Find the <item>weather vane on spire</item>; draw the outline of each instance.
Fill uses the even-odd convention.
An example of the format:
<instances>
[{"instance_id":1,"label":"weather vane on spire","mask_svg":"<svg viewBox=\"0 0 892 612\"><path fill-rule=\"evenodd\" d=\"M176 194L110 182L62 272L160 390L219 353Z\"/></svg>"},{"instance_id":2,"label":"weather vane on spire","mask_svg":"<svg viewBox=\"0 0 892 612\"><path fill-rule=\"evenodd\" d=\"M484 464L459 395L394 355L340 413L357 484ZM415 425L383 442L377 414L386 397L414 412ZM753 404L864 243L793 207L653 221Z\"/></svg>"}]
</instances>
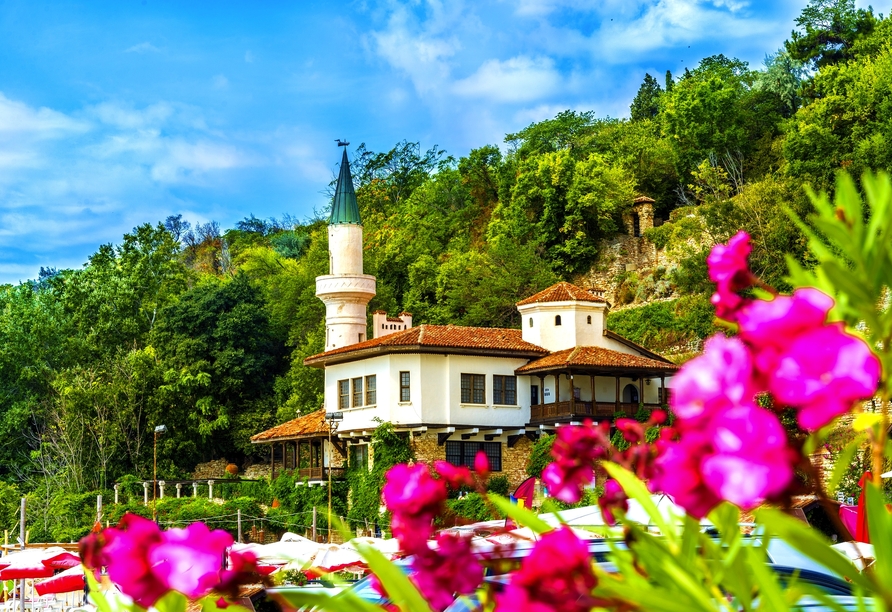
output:
<instances>
[{"instance_id":1,"label":"weather vane on spire","mask_svg":"<svg viewBox=\"0 0 892 612\"><path fill-rule=\"evenodd\" d=\"M350 143L346 141L340 139L336 139L337 145L338 146L345 146L343 147L349 146Z\"/></svg>"}]
</instances>

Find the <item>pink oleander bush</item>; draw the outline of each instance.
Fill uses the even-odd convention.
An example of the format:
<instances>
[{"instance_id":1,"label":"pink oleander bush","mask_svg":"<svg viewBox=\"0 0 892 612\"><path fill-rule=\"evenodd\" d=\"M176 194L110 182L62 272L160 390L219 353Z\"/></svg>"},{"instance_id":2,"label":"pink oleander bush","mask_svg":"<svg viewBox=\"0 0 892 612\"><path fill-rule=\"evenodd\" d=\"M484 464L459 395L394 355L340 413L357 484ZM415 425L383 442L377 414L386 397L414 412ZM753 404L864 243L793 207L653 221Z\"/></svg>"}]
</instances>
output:
<instances>
[{"instance_id":1,"label":"pink oleander bush","mask_svg":"<svg viewBox=\"0 0 892 612\"><path fill-rule=\"evenodd\" d=\"M762 539L779 538L852 584L859 609L892 610L892 519L877 480L891 458L889 405L892 362L892 180L865 176L866 208L851 180L842 175L833 204L826 195L812 196L817 212L807 223L793 218L808 240L817 265L810 272L790 260L790 282L798 288L787 296L764 284L749 268L750 237L742 231L712 249L707 261L715 292L711 300L726 331L707 340L702 354L686 363L673 379L670 414L655 410L646 424L619 418L614 425L626 443L621 450L611 443L611 423L560 426L542 480L551 495L566 503L578 502L584 488L598 481L605 485L598 503L611 539L610 568L593 563L587 544L565 525L554 529L530 512L484 490L489 467L481 452L472 470L443 462L396 465L387 474L381 498L392 517L392 532L410 558L408 578L372 550L357 544L376 576L378 590L389 598L388 610L424 612L445 610L456 598L478 592L481 610L500 612L584 612L595 608L618 611L769 610L792 612L803 595L827 604L827 595L792 581L782 582L767 568L764 549L745 540L738 523L740 510L754 510ZM233 555L228 570L218 564L232 538L201 526L163 532L150 522L128 514L120 525L83 540L82 557L88 569L107 568L109 576L140 607L156 606L173 591L191 599L227 596L257 568L249 555ZM825 505L828 498L807 456L826 442L830 425L876 394L879 411L857 420L852 441L839 455L848 458L865 444L870 451L875 481L865 484L870 536L877 544L875 566L862 574L813 529L765 503L783 507L792 494L812 490ZM537 534L532 550L503 585L481 586L487 555L473 552L470 537L434 532L434 520L442 511L450 488L473 487L496 509ZM289 606L344 612L375 609L345 593L335 597L321 594L288 595ZM652 493L667 493L688 515L677 519L663 516L652 500ZM648 514L650 528L626 519L632 499ZM800 430L792 433L783 427L780 413L793 413ZM718 535L705 535L699 523L707 517ZM845 469L836 469L828 481L831 491ZM660 426L659 437L648 443L648 429Z\"/></svg>"}]
</instances>

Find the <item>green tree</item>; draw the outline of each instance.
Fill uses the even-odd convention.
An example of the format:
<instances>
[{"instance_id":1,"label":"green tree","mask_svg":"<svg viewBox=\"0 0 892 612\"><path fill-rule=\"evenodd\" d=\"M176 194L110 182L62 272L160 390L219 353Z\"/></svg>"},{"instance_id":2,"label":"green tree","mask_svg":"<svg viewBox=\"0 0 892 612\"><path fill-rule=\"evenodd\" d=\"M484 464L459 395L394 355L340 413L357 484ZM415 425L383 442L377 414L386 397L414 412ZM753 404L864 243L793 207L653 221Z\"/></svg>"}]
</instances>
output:
<instances>
[{"instance_id":1,"label":"green tree","mask_svg":"<svg viewBox=\"0 0 892 612\"><path fill-rule=\"evenodd\" d=\"M785 42L786 49L792 58L808 64L815 68L820 68L839 63L852 57L852 50L856 42L873 31L877 21L870 9L856 9L854 0L811 0L794 22L801 30L791 32L791 39Z\"/></svg>"},{"instance_id":2,"label":"green tree","mask_svg":"<svg viewBox=\"0 0 892 612\"><path fill-rule=\"evenodd\" d=\"M645 119L653 119L659 114L659 100L662 93L662 89L656 79L647 72L644 79L631 105L630 110L632 121L639 121Z\"/></svg>"}]
</instances>

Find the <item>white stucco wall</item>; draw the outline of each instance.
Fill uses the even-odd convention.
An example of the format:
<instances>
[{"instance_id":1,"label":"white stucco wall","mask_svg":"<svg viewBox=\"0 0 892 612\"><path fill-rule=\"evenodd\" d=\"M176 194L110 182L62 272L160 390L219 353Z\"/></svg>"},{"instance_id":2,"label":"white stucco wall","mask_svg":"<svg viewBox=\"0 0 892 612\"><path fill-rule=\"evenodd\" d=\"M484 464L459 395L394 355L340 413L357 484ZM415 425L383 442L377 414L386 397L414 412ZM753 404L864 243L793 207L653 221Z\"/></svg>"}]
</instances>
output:
<instances>
[{"instance_id":1,"label":"white stucco wall","mask_svg":"<svg viewBox=\"0 0 892 612\"><path fill-rule=\"evenodd\" d=\"M363 229L361 225L347 224L328 225L330 264L329 273L333 275L363 275Z\"/></svg>"},{"instance_id":2,"label":"white stucco wall","mask_svg":"<svg viewBox=\"0 0 892 612\"><path fill-rule=\"evenodd\" d=\"M517 307L522 319L522 336L524 340L552 351L557 351L578 346L604 346L604 323L606 304L600 303L568 301L533 304ZM555 316L561 316L561 325L555 325ZM592 323L587 323L590 316Z\"/></svg>"},{"instance_id":3,"label":"white stucco wall","mask_svg":"<svg viewBox=\"0 0 892 612\"><path fill-rule=\"evenodd\" d=\"M506 427L521 427L529 422L530 391L529 377L517 377L517 406L493 405L493 374L513 376L516 368L527 363L527 359L435 354L395 354L368 358L359 361L328 366L325 371L325 411L341 411L345 414L339 430L374 429L377 425L374 418L404 425L413 424L464 425ZM365 376L376 375L377 401L374 406L350 407L344 410L338 407L338 381L363 377L363 398L365 398ZM478 405L461 403L461 373L484 374L486 378L486 404ZM399 402L399 375L402 370L410 373L410 401Z\"/></svg>"}]
</instances>

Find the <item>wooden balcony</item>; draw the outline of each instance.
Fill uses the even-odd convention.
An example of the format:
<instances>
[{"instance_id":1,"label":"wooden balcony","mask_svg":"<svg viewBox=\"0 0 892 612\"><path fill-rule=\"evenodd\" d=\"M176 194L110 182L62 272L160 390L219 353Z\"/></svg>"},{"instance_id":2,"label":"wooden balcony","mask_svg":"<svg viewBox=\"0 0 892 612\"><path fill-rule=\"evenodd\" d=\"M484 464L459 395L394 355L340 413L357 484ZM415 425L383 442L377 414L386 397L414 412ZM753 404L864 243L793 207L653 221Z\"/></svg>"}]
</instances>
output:
<instances>
[{"instance_id":1,"label":"wooden balcony","mask_svg":"<svg viewBox=\"0 0 892 612\"><path fill-rule=\"evenodd\" d=\"M531 424L540 424L571 420L581 420L587 418L595 420L602 419L609 419L625 416L632 416L639 410L639 404L627 403L617 404L613 402L562 401L557 403L541 404L531 406L531 415L530 420ZM644 404L645 408L652 410L662 407L658 404Z\"/></svg>"},{"instance_id":2,"label":"wooden balcony","mask_svg":"<svg viewBox=\"0 0 892 612\"><path fill-rule=\"evenodd\" d=\"M292 474L302 479L313 480L327 480L329 468L319 467L312 467L310 468L302 468L291 470ZM330 468L332 479L342 479L345 475L345 468Z\"/></svg>"}]
</instances>

